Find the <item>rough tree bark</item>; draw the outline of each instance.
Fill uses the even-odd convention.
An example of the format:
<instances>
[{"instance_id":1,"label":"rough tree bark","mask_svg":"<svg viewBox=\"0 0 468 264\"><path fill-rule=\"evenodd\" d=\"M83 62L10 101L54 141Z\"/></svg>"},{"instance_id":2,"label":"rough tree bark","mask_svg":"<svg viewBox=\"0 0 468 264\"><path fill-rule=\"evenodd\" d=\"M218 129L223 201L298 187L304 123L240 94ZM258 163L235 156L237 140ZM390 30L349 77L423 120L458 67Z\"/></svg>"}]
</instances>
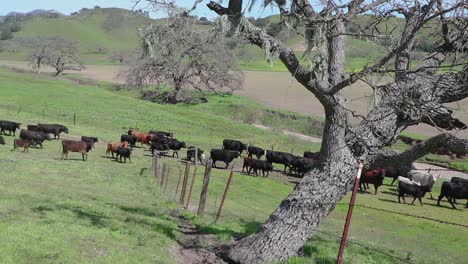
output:
<instances>
[{"instance_id":1,"label":"rough tree bark","mask_svg":"<svg viewBox=\"0 0 468 264\"><path fill-rule=\"evenodd\" d=\"M318 98L325 110L326 122L319 158L319 165L305 176L290 195L286 198L256 233L239 241L228 250L226 257L231 261L239 263L261 263L285 260L296 254L306 241L312 237L315 231L351 187L359 159L366 159L367 167L397 165L411 170L412 162L454 138L447 134L442 134L421 143L402 153L384 149L395 142L398 135L409 126L421 123L425 123L448 130L466 128L465 124L452 116L452 112L441 104L456 101L468 97L467 72L468 67L457 73L437 74L437 69L456 48L450 41L454 41L466 38L466 32L449 36L446 26L444 29L445 43L424 58L418 66L410 70L410 51L413 45L415 33L428 21L459 8L466 8L466 3L460 2L444 9L440 6L440 1L429 1L422 7L417 0L411 5L396 5L391 12L398 12L404 16L406 21L397 45L385 56L372 66L346 77L344 70L345 24L358 14L363 14L385 3L385 1L374 1L368 4L361 0L350 1L341 8L324 3L325 9L317 13L307 0L296 0L292 1L297 9L295 13L285 10L285 1L281 0L269 1L277 4L283 16L296 16L311 27L320 24L326 38L322 44L324 49L322 63L318 63L311 69L305 68L300 64L293 51L278 40L266 34L242 18L242 0L230 0L227 8L213 1L208 4L209 8L220 16L227 17L230 23L231 34L236 33L261 48L269 47L271 53L277 53L279 58L289 71L301 84ZM363 77L374 72L381 72L391 59L393 59L395 81L377 88L385 100L378 103L358 126L350 127L349 118L344 99L340 91ZM463 147L468 146L466 141L454 140Z\"/></svg>"}]
</instances>

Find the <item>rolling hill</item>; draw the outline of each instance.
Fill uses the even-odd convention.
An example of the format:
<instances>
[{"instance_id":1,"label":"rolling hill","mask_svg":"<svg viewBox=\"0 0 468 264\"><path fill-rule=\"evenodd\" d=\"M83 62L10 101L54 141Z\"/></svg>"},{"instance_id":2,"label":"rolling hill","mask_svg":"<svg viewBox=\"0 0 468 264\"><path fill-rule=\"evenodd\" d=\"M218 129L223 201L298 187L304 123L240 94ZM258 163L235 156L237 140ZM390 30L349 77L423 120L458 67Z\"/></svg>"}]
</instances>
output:
<instances>
[{"instance_id":1,"label":"rolling hill","mask_svg":"<svg viewBox=\"0 0 468 264\"><path fill-rule=\"evenodd\" d=\"M54 37L58 36L70 41L78 43L83 60L87 64L111 64L109 57L113 52L135 50L138 45L138 29L150 23L157 23L162 20L151 19L141 14L128 10L116 8L99 8L95 9L83 9L68 16L49 17L38 11L38 15L32 15L20 20L21 30L15 34L13 39L0 46L0 60L25 60L29 51L18 44L31 38L40 37ZM347 56L348 60L347 65L348 70L359 69L369 60L374 60L383 54L385 48L373 42L362 39L348 37ZM306 48L302 37L293 32L276 27L279 21L279 16L277 15L251 21L259 26L264 27L270 34L275 34L293 48L300 56ZM244 48L248 50L248 62L241 58L241 65L244 69L253 70L285 70L281 64L268 65L264 60L264 55L261 49L246 44ZM200 22L195 26L201 30L209 29L210 21ZM364 24L368 21L368 17L364 16L356 19L354 25ZM388 26L402 24L401 19L393 18L387 22ZM429 39L428 34L423 32L418 38L425 40ZM307 63L307 59L303 58L304 62ZM242 48L238 45L237 50Z\"/></svg>"}]
</instances>

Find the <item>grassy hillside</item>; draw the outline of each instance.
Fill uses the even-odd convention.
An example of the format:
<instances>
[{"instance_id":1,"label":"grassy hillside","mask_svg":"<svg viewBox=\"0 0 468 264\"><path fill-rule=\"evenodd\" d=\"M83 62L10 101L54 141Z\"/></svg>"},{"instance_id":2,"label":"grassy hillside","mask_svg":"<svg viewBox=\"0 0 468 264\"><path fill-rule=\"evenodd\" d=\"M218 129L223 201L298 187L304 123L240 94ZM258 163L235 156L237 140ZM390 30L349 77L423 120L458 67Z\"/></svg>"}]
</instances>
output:
<instances>
[{"instance_id":1,"label":"grassy hillside","mask_svg":"<svg viewBox=\"0 0 468 264\"><path fill-rule=\"evenodd\" d=\"M109 58L113 52L135 50L138 44L138 29L150 23L157 23L157 21L124 9L112 8L87 9L71 16L59 16L55 18L44 16L35 16L19 22L22 30L13 34L14 38L5 42L4 47L0 49L0 60L25 60L29 52L27 48L21 48L17 41L24 42L29 38L38 37L61 37L69 41L78 42L82 60L87 64L114 64ZM346 71L353 71L360 70L365 65L379 58L385 51L384 47L364 39L348 37L346 54L347 58ZM285 67L279 62L269 64L265 62L263 51L256 47L248 45L244 47L237 46L237 50L248 49L248 60L240 58L241 67L247 70L286 71ZM284 28L274 34L280 39L284 41L297 52L298 56L302 56L305 46L303 37ZM279 22L279 15L263 18L263 24L259 24L268 31ZM421 43L419 48L427 48L428 42L431 38L425 29L418 36L418 43ZM356 19L355 24L365 24L368 20L368 16L363 16ZM401 19L393 18L386 22L388 26L402 23ZM207 29L211 27L206 23L200 23L195 26L199 29ZM301 58L304 64L308 63L307 58Z\"/></svg>"},{"instance_id":2,"label":"grassy hillside","mask_svg":"<svg viewBox=\"0 0 468 264\"><path fill-rule=\"evenodd\" d=\"M235 138L267 147L274 143L283 146L293 147L299 151L306 149L318 149L319 145L298 141L293 141L279 133L261 130L218 114L186 105L158 105L89 85L78 85L71 81L0 69L0 119L16 120L24 124L45 123L61 123L71 128L69 138L76 138L82 135L92 135L101 138L96 151L90 153L88 162L82 162L78 154L71 154L68 161L60 161L59 141L46 142L43 149L31 149L29 153L10 152L13 137L6 137L7 146L0 146L0 164L2 168L0 191L1 253L0 262L5 263L146 263L175 263L168 249L181 234L177 230L178 219L170 216L170 210L176 207L159 193L148 168L152 165L147 151L135 149L132 164L122 164L103 157L105 141L115 140L130 127L137 127L142 130L155 129L170 130L180 139L203 148L220 147L223 138ZM465 250L468 229L418 218L427 217L466 225L468 210L448 210L446 201L443 207L434 206L435 202L424 198L425 207L395 204L394 187L384 187L378 195L359 195L357 203L374 209L358 206L355 210L350 237L366 247L351 244L346 248L345 263L397 263L393 256L405 258L415 263L460 263L468 257ZM213 224L213 214L227 178L227 171L214 169L208 195L207 216L198 218L189 213L184 214L204 232L217 234L221 239L227 239L237 232L247 234L255 231L268 215L292 189L291 185L273 179L236 174L221 223ZM328 218L317 237L303 248L304 257L293 259L287 263L309 263L313 261L333 264L339 241L333 234L339 236L346 212L348 196ZM173 166L171 177L173 182L179 162L172 159L164 159ZM194 194L199 193L201 175L196 181ZM73 112L77 117L77 125L72 124ZM435 196L439 191L440 181L434 191Z\"/></svg>"}]
</instances>

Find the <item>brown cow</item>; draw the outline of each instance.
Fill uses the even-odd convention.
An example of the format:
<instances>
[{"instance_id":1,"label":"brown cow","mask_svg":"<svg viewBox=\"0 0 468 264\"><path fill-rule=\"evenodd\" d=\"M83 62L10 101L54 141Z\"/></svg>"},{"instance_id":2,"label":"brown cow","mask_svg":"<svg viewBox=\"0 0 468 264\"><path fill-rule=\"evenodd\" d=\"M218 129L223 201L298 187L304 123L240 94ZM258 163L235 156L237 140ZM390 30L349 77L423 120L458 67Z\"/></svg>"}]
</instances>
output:
<instances>
[{"instance_id":1,"label":"brown cow","mask_svg":"<svg viewBox=\"0 0 468 264\"><path fill-rule=\"evenodd\" d=\"M123 141L125 142L110 142L107 144L107 148L105 156L106 158L110 152L112 156L113 159L114 157L114 152L115 154L120 147L124 148L128 148L129 144L127 141Z\"/></svg>"},{"instance_id":2,"label":"brown cow","mask_svg":"<svg viewBox=\"0 0 468 264\"><path fill-rule=\"evenodd\" d=\"M62 155L62 160L63 160L65 156L68 160L68 152L78 152L82 154L83 161L87 160L88 154L88 153L92 148L92 144L89 143L84 141L67 140L63 140L62 143L63 148Z\"/></svg>"},{"instance_id":3,"label":"brown cow","mask_svg":"<svg viewBox=\"0 0 468 264\"><path fill-rule=\"evenodd\" d=\"M34 141L30 140L26 140L16 139L14 141L14 147L13 151L22 147L23 148L23 152L27 152L30 146L33 145L34 145Z\"/></svg>"},{"instance_id":4,"label":"brown cow","mask_svg":"<svg viewBox=\"0 0 468 264\"><path fill-rule=\"evenodd\" d=\"M363 171L361 175L360 185L360 189L362 192L362 187L369 183L374 185L375 189L375 194L376 196L378 187L382 185L386 172L386 170L382 168L368 171Z\"/></svg>"},{"instance_id":5,"label":"brown cow","mask_svg":"<svg viewBox=\"0 0 468 264\"><path fill-rule=\"evenodd\" d=\"M136 130L129 130L128 133L130 135L132 135L136 137L137 138L137 142L140 142L141 144L142 147L143 145L144 144L149 145L151 144L151 140L153 136L153 135L146 133L141 132Z\"/></svg>"}]
</instances>

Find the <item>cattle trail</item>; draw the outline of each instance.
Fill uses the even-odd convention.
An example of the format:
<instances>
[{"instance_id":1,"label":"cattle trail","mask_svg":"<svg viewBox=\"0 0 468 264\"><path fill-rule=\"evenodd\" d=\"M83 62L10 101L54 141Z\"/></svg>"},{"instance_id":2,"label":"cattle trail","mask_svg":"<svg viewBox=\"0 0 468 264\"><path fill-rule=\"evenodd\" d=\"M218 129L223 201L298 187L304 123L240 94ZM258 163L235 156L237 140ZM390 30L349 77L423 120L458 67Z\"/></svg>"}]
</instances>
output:
<instances>
[{"instance_id":1,"label":"cattle trail","mask_svg":"<svg viewBox=\"0 0 468 264\"><path fill-rule=\"evenodd\" d=\"M322 139L317 137L310 136L295 132L286 130L282 130L282 132L284 135L293 136L299 138L299 139L315 143L321 143L322 141ZM273 128L266 126L258 124L252 124L257 128L258 128L266 130L273 130Z\"/></svg>"},{"instance_id":2,"label":"cattle trail","mask_svg":"<svg viewBox=\"0 0 468 264\"><path fill-rule=\"evenodd\" d=\"M198 231L196 227L189 223L187 219L179 216L179 230L181 234L176 240L178 244L169 247L169 250L179 264L220 264L225 262L217 256L214 252L218 251L221 244L215 235L209 234L204 234Z\"/></svg>"}]
</instances>

